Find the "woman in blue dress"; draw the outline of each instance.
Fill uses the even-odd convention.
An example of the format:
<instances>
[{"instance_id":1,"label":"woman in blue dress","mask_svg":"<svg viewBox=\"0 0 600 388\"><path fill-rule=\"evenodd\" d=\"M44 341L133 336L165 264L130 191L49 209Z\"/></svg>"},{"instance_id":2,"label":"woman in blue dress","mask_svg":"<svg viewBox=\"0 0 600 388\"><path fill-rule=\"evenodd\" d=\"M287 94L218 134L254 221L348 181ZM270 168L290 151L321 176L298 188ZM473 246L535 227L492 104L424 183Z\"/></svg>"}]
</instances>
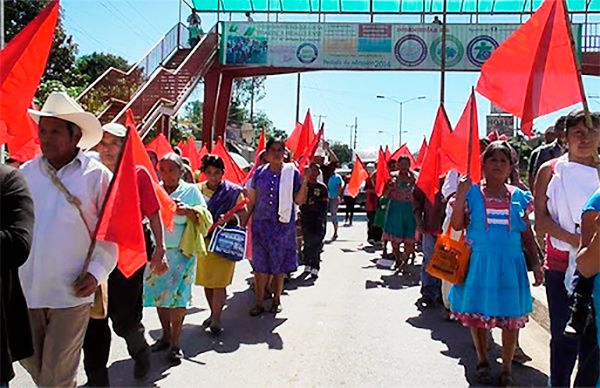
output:
<instances>
[{"instance_id":1,"label":"woman in blue dress","mask_svg":"<svg viewBox=\"0 0 600 388\"><path fill-rule=\"evenodd\" d=\"M159 276L147 268L146 272L143 298L145 307L156 307L163 331L161 338L151 347L152 351L158 351L169 350L168 359L174 364L178 364L183 356L180 346L180 335L187 307L191 301L192 286L195 280L196 268L196 256L188 257L182 253L180 247L186 225L191 222L199 224L199 216L194 207L207 205L197 186L182 181L184 166L181 157L174 153L169 153L163 157L159 163L160 174L164 188L177 205L173 231L164 230L167 253L166 253L169 269L165 274Z\"/></svg>"},{"instance_id":2,"label":"woman in blue dress","mask_svg":"<svg viewBox=\"0 0 600 388\"><path fill-rule=\"evenodd\" d=\"M587 203L583 210L581 233L581 247L577 257L577 268L582 275L588 278L595 277L594 282L593 297L594 301L596 326L600 321L600 274L600 236L600 187ZM600 329L597 333L598 339L598 346L600 346ZM600 378L595 386L600 387Z\"/></svg>"},{"instance_id":3,"label":"woman in blue dress","mask_svg":"<svg viewBox=\"0 0 600 388\"><path fill-rule=\"evenodd\" d=\"M511 365L514 354L519 329L524 326L532 309L532 298L528 282L527 267L522 245L522 233L529 237L524 241L533 241L533 234L527 218L528 213L532 208L532 195L528 192L505 184L512 170L511 146L504 142L492 142L482 156L484 181L474 186L467 177L462 179L458 187L452 221L454 230L465 230L472 251L467 274L463 284L453 286L450 292L450 299L452 316L471 329L471 333L477 353L477 379L480 384L492 384L491 370L488 359L488 337L490 328L502 328L502 364L501 385L512 385ZM535 262L533 266L536 281L534 285L541 285L543 277L540 262Z\"/></svg>"}]
</instances>

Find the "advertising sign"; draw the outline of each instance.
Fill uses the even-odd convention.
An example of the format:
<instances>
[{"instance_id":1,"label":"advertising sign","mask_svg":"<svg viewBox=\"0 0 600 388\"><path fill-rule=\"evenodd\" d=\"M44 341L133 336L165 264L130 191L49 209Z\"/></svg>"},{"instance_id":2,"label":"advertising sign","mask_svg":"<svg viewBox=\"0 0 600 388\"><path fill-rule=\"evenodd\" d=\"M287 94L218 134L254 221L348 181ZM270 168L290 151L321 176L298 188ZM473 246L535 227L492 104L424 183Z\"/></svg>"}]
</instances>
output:
<instances>
[{"instance_id":1,"label":"advertising sign","mask_svg":"<svg viewBox=\"0 0 600 388\"><path fill-rule=\"evenodd\" d=\"M439 70L441 65L442 39L442 26L436 24L332 23L272 23L222 22L222 35L220 59L222 65L246 65L288 67L302 67L318 69L405 70ZM478 71L494 50L518 28L519 24L452 24L447 26L446 55L446 69L453 71ZM573 25L575 36L579 36L580 25Z\"/></svg>"},{"instance_id":2,"label":"advertising sign","mask_svg":"<svg viewBox=\"0 0 600 388\"><path fill-rule=\"evenodd\" d=\"M496 132L501 135L503 134L511 138L514 134L514 116L510 115L488 115L486 119L487 123L487 134L494 132Z\"/></svg>"}]
</instances>

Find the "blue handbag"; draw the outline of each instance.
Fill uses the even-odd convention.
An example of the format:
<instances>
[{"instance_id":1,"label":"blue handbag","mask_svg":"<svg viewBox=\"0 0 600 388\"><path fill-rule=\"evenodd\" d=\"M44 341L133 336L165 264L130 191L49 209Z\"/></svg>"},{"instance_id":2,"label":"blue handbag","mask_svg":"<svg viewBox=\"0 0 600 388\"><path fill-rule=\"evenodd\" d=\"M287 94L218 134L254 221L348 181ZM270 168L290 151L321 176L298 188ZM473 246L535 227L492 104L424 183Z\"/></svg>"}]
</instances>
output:
<instances>
[{"instance_id":1,"label":"blue handbag","mask_svg":"<svg viewBox=\"0 0 600 388\"><path fill-rule=\"evenodd\" d=\"M220 226L215 229L210 242L208 249L211 252L220 255L227 259L235 262L243 260L245 258L246 250L247 232L244 227L236 226Z\"/></svg>"}]
</instances>

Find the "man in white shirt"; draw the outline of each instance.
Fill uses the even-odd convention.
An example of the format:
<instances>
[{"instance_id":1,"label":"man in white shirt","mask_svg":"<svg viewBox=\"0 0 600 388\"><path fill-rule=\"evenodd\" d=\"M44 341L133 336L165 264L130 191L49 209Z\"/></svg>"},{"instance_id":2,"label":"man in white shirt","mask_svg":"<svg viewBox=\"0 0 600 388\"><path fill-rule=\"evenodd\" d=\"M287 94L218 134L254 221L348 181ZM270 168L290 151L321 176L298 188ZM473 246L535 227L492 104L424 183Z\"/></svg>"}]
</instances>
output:
<instances>
[{"instance_id":1,"label":"man in white shirt","mask_svg":"<svg viewBox=\"0 0 600 388\"><path fill-rule=\"evenodd\" d=\"M32 329L34 356L21 361L38 386L75 386L82 345L90 314L90 307L98 284L106 281L116 264L117 246L109 242L97 241L91 256L87 272L82 274L93 234L97 224L112 175L108 169L99 162L86 156L80 149L87 149L95 145L102 137L101 125L94 115L86 112L74 101L64 93L51 93L41 111L28 111L39 124L39 137L42 154L21 168L31 190L34 202L36 220L31 252L27 261L20 269L19 274L28 306Z\"/></svg>"}]
</instances>

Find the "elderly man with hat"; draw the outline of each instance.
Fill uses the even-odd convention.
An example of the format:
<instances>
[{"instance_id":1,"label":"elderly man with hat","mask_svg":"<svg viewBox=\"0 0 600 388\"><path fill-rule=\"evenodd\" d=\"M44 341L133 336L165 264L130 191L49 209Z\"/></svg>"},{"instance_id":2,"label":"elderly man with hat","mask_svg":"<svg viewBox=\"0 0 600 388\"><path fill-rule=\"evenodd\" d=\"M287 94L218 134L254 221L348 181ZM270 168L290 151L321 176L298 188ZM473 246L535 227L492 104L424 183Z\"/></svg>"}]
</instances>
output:
<instances>
[{"instance_id":1,"label":"elderly man with hat","mask_svg":"<svg viewBox=\"0 0 600 388\"><path fill-rule=\"evenodd\" d=\"M125 339L129 353L134 361L134 378L139 379L146 377L150 369L150 349L144 335L144 327L142 323L144 271L143 267L128 278L117 268L110 275L108 281L108 317L104 319L90 319L83 346L85 371L88 378L87 386L109 386L109 376L107 366L110 351L111 333L108 322L109 317L115 333ZM143 224L150 267L157 274L163 273L168 269L165 254L165 247L159 202L154 190L150 174L144 167L138 166L136 170L141 213L145 220L140 220ZM119 157L128 131L122 124L110 123L103 126L103 138L96 147L101 162L115 174Z\"/></svg>"},{"instance_id":2,"label":"elderly man with hat","mask_svg":"<svg viewBox=\"0 0 600 388\"><path fill-rule=\"evenodd\" d=\"M99 162L88 157L81 150L93 147L101 140L102 132L100 123L94 115L85 111L65 93L53 92L48 98L40 111L30 110L30 115L39 125L39 138L42 154L23 166L22 171L31 190L35 209L34 237L29 258L20 269L19 274L28 307L31 324L34 353L32 357L23 360L22 364L38 386L74 386L84 338L90 315L90 309L98 284L105 282L116 264L117 245L99 240L92 246L92 239L112 176L111 172Z\"/></svg>"}]
</instances>

